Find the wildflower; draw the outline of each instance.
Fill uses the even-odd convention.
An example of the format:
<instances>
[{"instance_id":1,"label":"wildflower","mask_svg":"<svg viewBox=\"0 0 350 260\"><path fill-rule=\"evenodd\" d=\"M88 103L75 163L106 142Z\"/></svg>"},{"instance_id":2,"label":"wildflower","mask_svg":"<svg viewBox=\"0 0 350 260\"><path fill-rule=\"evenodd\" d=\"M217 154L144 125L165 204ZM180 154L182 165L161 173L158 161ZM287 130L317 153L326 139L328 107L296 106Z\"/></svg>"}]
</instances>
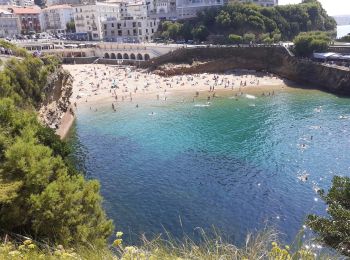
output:
<instances>
[{"instance_id":1,"label":"wildflower","mask_svg":"<svg viewBox=\"0 0 350 260\"><path fill-rule=\"evenodd\" d=\"M287 244L285 247L286 250L290 250L290 248Z\"/></svg>"},{"instance_id":2,"label":"wildflower","mask_svg":"<svg viewBox=\"0 0 350 260\"><path fill-rule=\"evenodd\" d=\"M17 250L13 250L15 251L10 251L8 254L11 256L19 256L22 254Z\"/></svg>"},{"instance_id":3,"label":"wildflower","mask_svg":"<svg viewBox=\"0 0 350 260\"><path fill-rule=\"evenodd\" d=\"M122 239L116 239L115 241L114 239L113 245L117 247L121 245L122 243Z\"/></svg>"},{"instance_id":4,"label":"wildflower","mask_svg":"<svg viewBox=\"0 0 350 260\"><path fill-rule=\"evenodd\" d=\"M124 250L128 252L131 251L132 252L136 251L135 247L131 246L127 246L127 248L126 246Z\"/></svg>"},{"instance_id":5,"label":"wildflower","mask_svg":"<svg viewBox=\"0 0 350 260\"><path fill-rule=\"evenodd\" d=\"M273 247L276 247L277 245L277 243L275 242L273 242L271 243Z\"/></svg>"},{"instance_id":6,"label":"wildflower","mask_svg":"<svg viewBox=\"0 0 350 260\"><path fill-rule=\"evenodd\" d=\"M28 245L28 248L31 249L35 249L36 247L36 245L35 244L32 244Z\"/></svg>"},{"instance_id":7,"label":"wildflower","mask_svg":"<svg viewBox=\"0 0 350 260\"><path fill-rule=\"evenodd\" d=\"M32 240L28 239L24 241L23 244L27 246L31 244L32 244Z\"/></svg>"},{"instance_id":8,"label":"wildflower","mask_svg":"<svg viewBox=\"0 0 350 260\"><path fill-rule=\"evenodd\" d=\"M17 248L21 251L24 251L26 249L25 246L26 245L21 245Z\"/></svg>"},{"instance_id":9,"label":"wildflower","mask_svg":"<svg viewBox=\"0 0 350 260\"><path fill-rule=\"evenodd\" d=\"M116 233L116 237L119 238L123 236L123 232L119 231Z\"/></svg>"}]
</instances>

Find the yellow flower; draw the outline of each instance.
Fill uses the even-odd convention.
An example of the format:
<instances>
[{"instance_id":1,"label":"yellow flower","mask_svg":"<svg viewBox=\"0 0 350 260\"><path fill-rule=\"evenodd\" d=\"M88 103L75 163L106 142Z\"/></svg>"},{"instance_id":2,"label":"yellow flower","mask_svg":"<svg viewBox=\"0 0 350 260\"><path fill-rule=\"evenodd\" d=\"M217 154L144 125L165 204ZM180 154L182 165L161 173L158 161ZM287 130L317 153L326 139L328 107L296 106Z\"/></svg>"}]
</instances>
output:
<instances>
[{"instance_id":1,"label":"yellow flower","mask_svg":"<svg viewBox=\"0 0 350 260\"><path fill-rule=\"evenodd\" d=\"M287 244L285 247L286 250L290 250L290 248Z\"/></svg>"},{"instance_id":2,"label":"yellow flower","mask_svg":"<svg viewBox=\"0 0 350 260\"><path fill-rule=\"evenodd\" d=\"M115 241L114 239L113 245L118 247L119 246L122 244L122 239L116 239Z\"/></svg>"},{"instance_id":3,"label":"yellow flower","mask_svg":"<svg viewBox=\"0 0 350 260\"><path fill-rule=\"evenodd\" d=\"M35 249L36 247L36 245L35 244L32 244L28 245L28 248L31 249Z\"/></svg>"},{"instance_id":4,"label":"yellow flower","mask_svg":"<svg viewBox=\"0 0 350 260\"><path fill-rule=\"evenodd\" d=\"M28 239L23 242L24 245L28 245L32 244L32 240Z\"/></svg>"},{"instance_id":5,"label":"yellow flower","mask_svg":"<svg viewBox=\"0 0 350 260\"><path fill-rule=\"evenodd\" d=\"M116 237L119 238L123 236L123 232L119 231L116 233Z\"/></svg>"},{"instance_id":6,"label":"yellow flower","mask_svg":"<svg viewBox=\"0 0 350 260\"><path fill-rule=\"evenodd\" d=\"M277 245L277 243L275 242L270 243L272 244L272 246L276 247Z\"/></svg>"}]
</instances>

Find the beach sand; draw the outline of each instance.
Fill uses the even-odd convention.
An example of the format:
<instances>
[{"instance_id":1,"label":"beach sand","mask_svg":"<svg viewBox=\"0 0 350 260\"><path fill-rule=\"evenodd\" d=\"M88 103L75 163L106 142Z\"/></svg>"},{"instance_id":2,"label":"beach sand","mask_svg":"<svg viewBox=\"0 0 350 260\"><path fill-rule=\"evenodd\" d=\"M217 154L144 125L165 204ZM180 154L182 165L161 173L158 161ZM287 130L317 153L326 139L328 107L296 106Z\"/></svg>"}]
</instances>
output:
<instances>
[{"instance_id":1,"label":"beach sand","mask_svg":"<svg viewBox=\"0 0 350 260\"><path fill-rule=\"evenodd\" d=\"M73 92L71 101L74 106L86 105L92 107L101 104L129 102L134 102L135 106L144 99L149 99L157 101L165 101L175 99L181 100L190 96L193 101L199 97L209 100L216 96L226 94L239 96L248 93L254 93L258 95L271 95L277 91L287 88L289 83L282 79L271 74L246 70L234 71L230 71L223 74L218 74L208 73L189 75L182 75L167 77L163 77L134 67L126 66L112 66L96 64L82 65L63 65L64 69L68 70L74 78L73 87Z\"/></svg>"}]
</instances>

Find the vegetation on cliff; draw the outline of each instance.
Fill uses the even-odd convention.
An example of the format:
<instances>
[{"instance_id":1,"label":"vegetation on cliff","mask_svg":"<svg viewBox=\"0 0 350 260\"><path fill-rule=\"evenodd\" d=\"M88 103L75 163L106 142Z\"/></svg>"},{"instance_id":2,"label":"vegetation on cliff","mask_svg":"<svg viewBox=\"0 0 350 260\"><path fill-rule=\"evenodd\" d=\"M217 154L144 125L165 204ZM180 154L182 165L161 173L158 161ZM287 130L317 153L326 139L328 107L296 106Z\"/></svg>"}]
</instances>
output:
<instances>
[{"instance_id":1,"label":"vegetation on cliff","mask_svg":"<svg viewBox=\"0 0 350 260\"><path fill-rule=\"evenodd\" d=\"M338 40L338 41L343 42L350 42L350 34L349 34L347 35L346 35L342 37L339 39Z\"/></svg>"},{"instance_id":2,"label":"vegetation on cliff","mask_svg":"<svg viewBox=\"0 0 350 260\"><path fill-rule=\"evenodd\" d=\"M333 179L333 183L331 188L327 194L322 190L319 193L321 197L326 203L328 207L327 209L328 217L313 215L309 215L307 223L311 228L319 234L319 239L325 244L338 250L343 254L350 257L350 177L343 177L335 176Z\"/></svg>"},{"instance_id":3,"label":"vegetation on cliff","mask_svg":"<svg viewBox=\"0 0 350 260\"><path fill-rule=\"evenodd\" d=\"M212 8L204 10L198 13L198 17L193 19L176 22L165 21L160 26L159 35L165 39L182 40L194 39L200 41L208 39L207 35L223 35L222 41L228 42L228 35L233 34L243 36L248 33L254 34L256 38L255 40L261 42L268 41L291 40L301 32L312 31L334 31L336 27L336 23L334 19L328 15L317 0L304 0L301 4L270 7L262 7L252 4L248 4L232 3L228 5L217 8Z\"/></svg>"},{"instance_id":4,"label":"vegetation on cliff","mask_svg":"<svg viewBox=\"0 0 350 260\"><path fill-rule=\"evenodd\" d=\"M49 75L59 68L59 60L54 57L45 57L41 59L28 55L22 60L15 59L8 60L0 74L0 227L1 233L14 232L22 234L29 234L36 239L50 243L59 243L64 245L93 243L95 245L104 245L113 228L112 222L106 218L106 214L101 206L102 198L99 193L99 183L95 181L88 181L68 163L69 147L55 135L54 131L38 123L36 110L45 99L47 94L45 88Z\"/></svg>"},{"instance_id":5,"label":"vegetation on cliff","mask_svg":"<svg viewBox=\"0 0 350 260\"><path fill-rule=\"evenodd\" d=\"M293 39L294 45L294 51L296 55L304 57L312 55L312 53L317 52L324 52L328 49L331 38L324 32L317 31L315 32L303 32L296 36L294 40Z\"/></svg>"},{"instance_id":6,"label":"vegetation on cliff","mask_svg":"<svg viewBox=\"0 0 350 260\"><path fill-rule=\"evenodd\" d=\"M20 243L15 244L10 242L0 244L0 258L21 259L27 260L36 259L92 259L96 260L101 259L140 260L236 260L260 259L281 260L301 259L305 260L324 259L335 259L337 257L328 255L307 245L303 245L299 243L284 246L277 242L276 232L270 230L266 230L257 234L249 234L243 246L239 247L225 241L221 236L217 235L210 238L202 233L200 242L195 242L187 237L180 241L169 238L163 240L160 236L153 240L149 241L144 238L141 245L137 246L124 246L122 239L122 232L117 232L117 236L111 248L103 248L85 247L67 248L60 245L56 247L47 247L37 244L31 240L27 239Z\"/></svg>"}]
</instances>

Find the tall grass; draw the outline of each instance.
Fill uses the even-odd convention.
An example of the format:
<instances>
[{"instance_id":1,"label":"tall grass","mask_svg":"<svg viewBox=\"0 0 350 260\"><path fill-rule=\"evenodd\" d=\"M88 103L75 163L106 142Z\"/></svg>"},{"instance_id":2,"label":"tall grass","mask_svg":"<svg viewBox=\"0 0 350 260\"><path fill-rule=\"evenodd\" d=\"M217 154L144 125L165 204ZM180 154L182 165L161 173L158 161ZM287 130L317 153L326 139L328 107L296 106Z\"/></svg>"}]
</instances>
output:
<instances>
[{"instance_id":1,"label":"tall grass","mask_svg":"<svg viewBox=\"0 0 350 260\"><path fill-rule=\"evenodd\" d=\"M121 232L117 232L117 237L112 246L101 248L97 248L93 245L86 247L77 247L66 249L61 246L51 247L44 245L36 246L38 245L29 239L16 243L7 241L3 241L0 245L0 259L22 259L26 260L39 259L70 259L103 260L115 259L128 260L232 260L257 260L261 259L278 260L290 260L339 259L342 257L316 252L315 248L304 246L298 238L296 242L290 246L282 246L278 241L278 233L272 229L267 229L255 234L251 233L247 235L244 245L238 247L226 241L218 232L208 235L202 230L200 230L200 239L195 241L186 235L183 239L176 239L166 232L164 236L160 235L152 240L142 237L140 246L124 246Z\"/></svg>"}]
</instances>

